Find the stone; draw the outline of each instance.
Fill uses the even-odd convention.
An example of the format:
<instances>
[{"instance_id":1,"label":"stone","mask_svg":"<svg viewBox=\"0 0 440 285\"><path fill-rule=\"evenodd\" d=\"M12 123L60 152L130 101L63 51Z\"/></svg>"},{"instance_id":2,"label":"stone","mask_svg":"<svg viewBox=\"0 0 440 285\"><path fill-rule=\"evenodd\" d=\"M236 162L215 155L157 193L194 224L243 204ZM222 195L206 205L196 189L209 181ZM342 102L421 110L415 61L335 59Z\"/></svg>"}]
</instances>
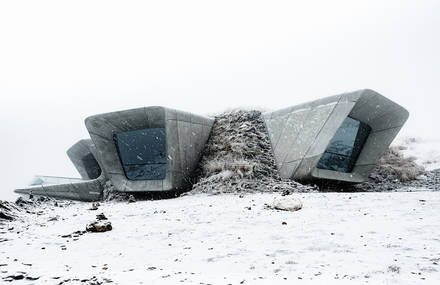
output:
<instances>
[{"instance_id":1,"label":"stone","mask_svg":"<svg viewBox=\"0 0 440 285\"><path fill-rule=\"evenodd\" d=\"M273 203L273 208L275 209L287 211L297 211L301 209L302 209L303 205L300 199L294 196L290 195L291 196L284 196L276 198L275 199Z\"/></svg>"},{"instance_id":2,"label":"stone","mask_svg":"<svg viewBox=\"0 0 440 285\"><path fill-rule=\"evenodd\" d=\"M15 202L16 205L20 207L25 207L25 206L33 204L33 202L31 201L26 200L21 197L19 197Z\"/></svg>"},{"instance_id":3,"label":"stone","mask_svg":"<svg viewBox=\"0 0 440 285\"><path fill-rule=\"evenodd\" d=\"M97 215L96 218L96 219L100 221L104 220L108 220L106 216L102 213L101 213Z\"/></svg>"},{"instance_id":4,"label":"stone","mask_svg":"<svg viewBox=\"0 0 440 285\"><path fill-rule=\"evenodd\" d=\"M98 205L100 204L94 203L93 203L91 207L91 208L88 209L90 210L98 210Z\"/></svg>"},{"instance_id":5,"label":"stone","mask_svg":"<svg viewBox=\"0 0 440 285\"><path fill-rule=\"evenodd\" d=\"M86 226L86 231L91 232L104 232L112 230L112 226L110 222L106 221L107 222L98 221L94 221Z\"/></svg>"},{"instance_id":6,"label":"stone","mask_svg":"<svg viewBox=\"0 0 440 285\"><path fill-rule=\"evenodd\" d=\"M132 203L136 202L136 200L134 196L132 195L130 195L128 199L128 203Z\"/></svg>"},{"instance_id":7,"label":"stone","mask_svg":"<svg viewBox=\"0 0 440 285\"><path fill-rule=\"evenodd\" d=\"M0 212L0 219L9 220L9 221L13 220L13 217L6 214L2 212Z\"/></svg>"}]
</instances>

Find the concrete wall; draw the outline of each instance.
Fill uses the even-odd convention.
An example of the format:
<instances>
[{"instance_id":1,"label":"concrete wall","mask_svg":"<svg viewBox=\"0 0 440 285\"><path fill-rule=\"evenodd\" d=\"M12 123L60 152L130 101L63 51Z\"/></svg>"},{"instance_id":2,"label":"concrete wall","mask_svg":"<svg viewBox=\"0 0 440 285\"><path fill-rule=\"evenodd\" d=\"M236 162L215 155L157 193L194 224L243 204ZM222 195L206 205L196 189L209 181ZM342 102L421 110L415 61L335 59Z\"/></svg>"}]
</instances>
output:
<instances>
[{"instance_id":1,"label":"concrete wall","mask_svg":"<svg viewBox=\"0 0 440 285\"><path fill-rule=\"evenodd\" d=\"M136 109L107 113L89 117L84 121L92 140L81 140L66 152L84 179L93 179L84 182L37 186L15 190L21 194L32 194L59 198L86 201L96 201L101 199L104 183L109 180L119 191L130 192L161 191L182 191L191 185L191 179L210 134L214 119L162 107L145 107ZM269 135L278 169L282 177L300 180L325 179L352 182L360 182L365 181L379 158L389 146L408 118L408 112L402 107L372 90L361 90L354 92L333 96L272 112L264 113L263 116ZM116 133L149 128L166 128L167 171L164 180L127 180L113 137ZM316 166L331 140L347 116L368 124L372 130L351 173L345 173L316 168ZM102 170L98 178L96 173L91 175L98 166Z\"/></svg>"},{"instance_id":2,"label":"concrete wall","mask_svg":"<svg viewBox=\"0 0 440 285\"><path fill-rule=\"evenodd\" d=\"M44 185L25 188L17 189L13 191L19 194L28 195L32 192L33 195L51 197L59 199L63 199L83 201L89 202L98 201L102 200L102 193L103 189L102 178L91 180L82 182L61 184L55 185Z\"/></svg>"},{"instance_id":3,"label":"concrete wall","mask_svg":"<svg viewBox=\"0 0 440 285\"><path fill-rule=\"evenodd\" d=\"M408 112L402 107L374 91L366 89L334 96L264 114L263 115L272 145L277 166L282 177L301 180L325 179L352 182L362 182L367 180L370 172L376 165L377 161L389 146L408 118ZM351 174L315 168L331 140L347 116L354 118L368 124L373 128Z\"/></svg>"},{"instance_id":4,"label":"concrete wall","mask_svg":"<svg viewBox=\"0 0 440 285\"><path fill-rule=\"evenodd\" d=\"M99 162L95 159L96 155L95 148L92 141L84 139L77 142L72 147L68 149L67 154L84 181L56 184L47 184L36 186L32 186L25 188L16 189L14 192L19 194L28 195L31 193L36 196L44 196L59 199L75 200L88 202L99 201L102 199L103 186L106 180L106 178L100 167Z\"/></svg>"},{"instance_id":5,"label":"concrete wall","mask_svg":"<svg viewBox=\"0 0 440 285\"><path fill-rule=\"evenodd\" d=\"M101 175L102 170L95 156L96 150L94 145L91 139L84 139L79 141L69 148L66 153L79 173L83 180L95 179Z\"/></svg>"},{"instance_id":6,"label":"concrete wall","mask_svg":"<svg viewBox=\"0 0 440 285\"><path fill-rule=\"evenodd\" d=\"M96 155L101 164L105 174L119 191L131 192L154 191L183 190L190 185L189 179L196 167L211 130L213 119L162 107L145 107L136 109L107 113L88 117L85 122L91 138L96 148ZM127 180L113 138L113 134L134 130L147 129L150 128L166 128L167 158L167 172L164 180Z\"/></svg>"}]
</instances>

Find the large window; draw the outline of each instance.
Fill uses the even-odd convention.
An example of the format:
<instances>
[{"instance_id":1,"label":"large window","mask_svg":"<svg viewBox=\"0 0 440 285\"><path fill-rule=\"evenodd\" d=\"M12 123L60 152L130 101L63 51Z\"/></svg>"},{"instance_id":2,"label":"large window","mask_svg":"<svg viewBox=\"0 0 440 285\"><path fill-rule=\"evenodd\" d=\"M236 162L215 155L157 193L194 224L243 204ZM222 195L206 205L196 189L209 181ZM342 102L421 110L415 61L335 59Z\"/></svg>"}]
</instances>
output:
<instances>
[{"instance_id":1,"label":"large window","mask_svg":"<svg viewBox=\"0 0 440 285\"><path fill-rule=\"evenodd\" d=\"M166 164L167 160L166 153L166 136L164 128L152 128L118 133L113 136L117 147L124 171L128 180L155 180L164 179L166 175Z\"/></svg>"},{"instance_id":2,"label":"large window","mask_svg":"<svg viewBox=\"0 0 440 285\"><path fill-rule=\"evenodd\" d=\"M366 141L371 130L371 127L366 124L352 118L347 117L331 141L323 155L318 163L317 168L330 170L348 173L352 171L358 157Z\"/></svg>"}]
</instances>

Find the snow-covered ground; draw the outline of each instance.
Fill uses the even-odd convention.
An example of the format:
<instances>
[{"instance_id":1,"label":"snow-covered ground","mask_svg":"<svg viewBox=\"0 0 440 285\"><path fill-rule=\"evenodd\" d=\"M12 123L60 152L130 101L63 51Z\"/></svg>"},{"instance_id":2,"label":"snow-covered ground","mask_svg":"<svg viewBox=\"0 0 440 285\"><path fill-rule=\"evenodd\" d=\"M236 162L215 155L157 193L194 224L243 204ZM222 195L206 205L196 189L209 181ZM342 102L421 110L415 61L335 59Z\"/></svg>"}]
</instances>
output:
<instances>
[{"instance_id":1,"label":"snow-covered ground","mask_svg":"<svg viewBox=\"0 0 440 285\"><path fill-rule=\"evenodd\" d=\"M440 140L430 139L426 139L410 137L398 137L393 143L393 145L398 146L402 153L406 157L414 157L416 158L415 162L425 167L428 171L440 168Z\"/></svg>"},{"instance_id":2,"label":"snow-covered ground","mask_svg":"<svg viewBox=\"0 0 440 285\"><path fill-rule=\"evenodd\" d=\"M267 208L279 194L225 195L210 196L204 195L186 196L174 199L130 203L102 203L97 211L90 211L90 203L74 203L66 207L45 206L40 214L25 214L22 221L9 222L0 226L0 277L18 274L39 279L15 281L11 284L77 284L101 284L79 281L94 276L104 283L112 281L116 284L362 284L440 284L440 192L415 192L371 193L318 193L300 194L304 207L295 213ZM103 233L88 233L74 237L61 237L82 229L102 211L112 223L114 230Z\"/></svg>"}]
</instances>

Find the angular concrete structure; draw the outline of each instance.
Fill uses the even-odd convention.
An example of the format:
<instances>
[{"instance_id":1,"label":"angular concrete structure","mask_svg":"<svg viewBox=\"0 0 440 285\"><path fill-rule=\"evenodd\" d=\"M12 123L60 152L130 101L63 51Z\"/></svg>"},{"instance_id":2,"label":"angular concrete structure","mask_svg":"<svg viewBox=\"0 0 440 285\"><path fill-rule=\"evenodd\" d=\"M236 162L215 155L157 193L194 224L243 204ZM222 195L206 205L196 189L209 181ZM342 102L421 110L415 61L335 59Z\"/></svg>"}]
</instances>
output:
<instances>
[{"instance_id":1,"label":"angular concrete structure","mask_svg":"<svg viewBox=\"0 0 440 285\"><path fill-rule=\"evenodd\" d=\"M198 163L205 144L209 137L214 119L162 107L146 107L141 108L92 116L86 119L85 123L93 142L96 147L98 159L101 163L106 175L118 190L126 192L167 191L182 191L191 185L190 179ZM141 149L148 144L149 148Z\"/></svg>"},{"instance_id":2,"label":"angular concrete structure","mask_svg":"<svg viewBox=\"0 0 440 285\"><path fill-rule=\"evenodd\" d=\"M98 178L102 172L101 168L96 158L96 149L91 139L83 139L74 144L72 147L67 150L67 154L70 159L81 176L81 178L85 180L94 179Z\"/></svg>"},{"instance_id":3,"label":"angular concrete structure","mask_svg":"<svg viewBox=\"0 0 440 285\"><path fill-rule=\"evenodd\" d=\"M72 183L45 185L34 186L20 189L16 189L15 192L19 194L24 194L28 195L32 193L33 195L40 196L44 196L51 197L59 199L64 199L82 201L90 202L103 200L102 199L103 184L104 180L99 178L97 179Z\"/></svg>"},{"instance_id":4,"label":"angular concrete structure","mask_svg":"<svg viewBox=\"0 0 440 285\"><path fill-rule=\"evenodd\" d=\"M298 180L310 180L323 179L357 183L366 181L369 174L374 168L378 160L387 149L406 121L409 115L407 111L402 107L372 90L362 90L354 92L338 95L272 112L268 112L263 115L273 148L277 166L282 177Z\"/></svg>"},{"instance_id":5,"label":"angular concrete structure","mask_svg":"<svg viewBox=\"0 0 440 285\"><path fill-rule=\"evenodd\" d=\"M21 194L31 194L38 196L46 196L61 199L65 199L92 202L101 200L103 188L106 179L96 158L96 151L92 142L89 138L88 140L80 140L67 150L67 154L70 159L79 173L83 181L76 181L76 179L68 179L64 178L60 184L46 183L45 179L39 179L43 182L39 185L35 185L27 188L16 189L15 192ZM59 180L55 176L53 180Z\"/></svg>"},{"instance_id":6,"label":"angular concrete structure","mask_svg":"<svg viewBox=\"0 0 440 285\"><path fill-rule=\"evenodd\" d=\"M96 115L86 118L85 123L91 139L80 140L68 150L67 154L82 177L83 181L63 180L61 184L43 184L16 190L16 193L49 196L62 199L69 199L85 201L97 201L102 199L104 187L111 184L116 190L129 193L154 192L182 192L189 189L194 181L194 173L210 134L214 119L163 107L143 107L134 109ZM402 107L372 90L362 90L339 95L263 114L278 169L281 177L297 180L330 180L357 183L367 180L377 161L389 146L408 118L408 112Z\"/></svg>"},{"instance_id":7,"label":"angular concrete structure","mask_svg":"<svg viewBox=\"0 0 440 285\"><path fill-rule=\"evenodd\" d=\"M127 192L152 192L163 191L180 192L186 190L191 186L193 174L210 133L214 119L162 107L144 107L135 109L108 113L88 117L85 121L91 140L81 140L68 149L67 154L78 171L84 181L64 183L56 185L48 184L39 185L15 190L15 193L48 196L56 198L86 201L98 201L102 199L102 194L105 183L110 182L118 191Z\"/></svg>"}]
</instances>

